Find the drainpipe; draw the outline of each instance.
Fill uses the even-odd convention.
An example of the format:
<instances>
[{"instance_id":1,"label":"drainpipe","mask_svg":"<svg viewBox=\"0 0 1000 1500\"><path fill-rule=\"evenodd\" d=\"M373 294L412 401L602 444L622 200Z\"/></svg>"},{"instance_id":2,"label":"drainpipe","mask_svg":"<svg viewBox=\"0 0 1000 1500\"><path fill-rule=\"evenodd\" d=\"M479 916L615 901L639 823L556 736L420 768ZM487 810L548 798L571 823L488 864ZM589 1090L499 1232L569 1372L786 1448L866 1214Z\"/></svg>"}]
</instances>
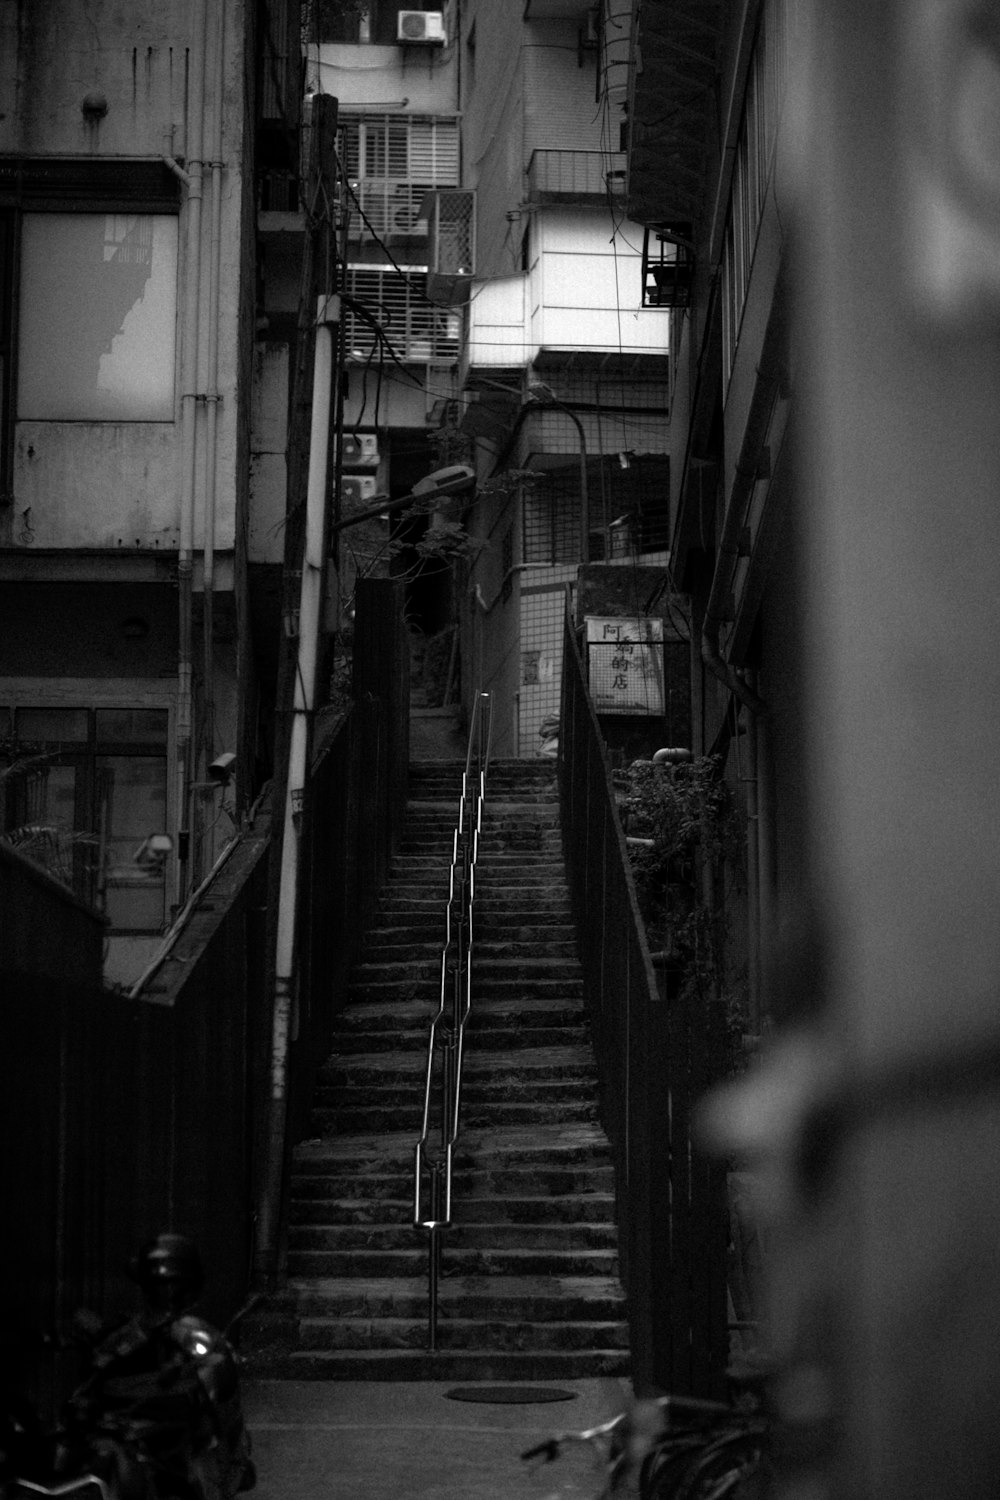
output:
<instances>
[{"instance_id":1,"label":"drainpipe","mask_svg":"<svg viewBox=\"0 0 1000 1500\"><path fill-rule=\"evenodd\" d=\"M728 687L752 714L766 713L766 705L721 655L720 640L721 626L728 617L729 593L736 563L740 555L740 543L747 511L758 477L759 454L764 445L781 381L780 371L759 372L758 384L752 402L719 544L714 573L702 625L701 654L705 666Z\"/></svg>"},{"instance_id":2,"label":"drainpipe","mask_svg":"<svg viewBox=\"0 0 1000 1500\"><path fill-rule=\"evenodd\" d=\"M747 762L745 777L745 802L747 847L748 965L748 1003L750 1024L754 1034L759 1035L761 1028L761 936L762 928L759 783L759 718L751 712L748 716L746 740Z\"/></svg>"},{"instance_id":3,"label":"drainpipe","mask_svg":"<svg viewBox=\"0 0 1000 1500\"><path fill-rule=\"evenodd\" d=\"M258 1221L258 1255L261 1265L272 1271L277 1260L288 1097L288 1051L295 1029L295 990L300 828L306 782L323 611L327 472L334 362L340 312L340 296L326 295L319 297L314 356L314 369L304 545L300 590L298 647L281 850L281 869L275 957L270 1086L270 1120Z\"/></svg>"},{"instance_id":4,"label":"drainpipe","mask_svg":"<svg viewBox=\"0 0 1000 1500\"><path fill-rule=\"evenodd\" d=\"M185 308L182 338L181 385L182 474L178 563L179 616L178 631L176 804L178 820L187 821L187 781L189 776L192 729L192 601L195 493L196 483L196 405L197 401L203 146L203 117L205 102L205 50L207 45L209 4L205 0L201 8L200 34L195 39L188 113L186 172L169 155L164 157L167 166L184 180L186 188L186 255L184 271ZM190 856L190 828L181 831L176 890L178 903L182 899Z\"/></svg>"},{"instance_id":5,"label":"drainpipe","mask_svg":"<svg viewBox=\"0 0 1000 1500\"><path fill-rule=\"evenodd\" d=\"M224 83L225 2L218 0L218 22L216 36L215 83L212 101L211 198L207 370L205 398L206 408L205 496L203 554L203 584L204 716L203 735L206 765L213 759L215 747L214 617L214 547L215 543L219 388L218 383L221 258L222 144L222 114Z\"/></svg>"}]
</instances>

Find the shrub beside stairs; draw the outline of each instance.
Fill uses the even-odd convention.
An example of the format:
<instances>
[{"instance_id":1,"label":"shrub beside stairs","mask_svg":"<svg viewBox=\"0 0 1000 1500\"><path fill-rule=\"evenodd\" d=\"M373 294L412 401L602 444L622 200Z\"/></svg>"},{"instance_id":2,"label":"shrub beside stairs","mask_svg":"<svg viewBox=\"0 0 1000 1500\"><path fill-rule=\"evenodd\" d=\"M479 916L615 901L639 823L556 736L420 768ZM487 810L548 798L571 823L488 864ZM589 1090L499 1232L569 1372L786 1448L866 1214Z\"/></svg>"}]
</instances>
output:
<instances>
[{"instance_id":1,"label":"shrub beside stairs","mask_svg":"<svg viewBox=\"0 0 1000 1500\"><path fill-rule=\"evenodd\" d=\"M552 764L509 761L491 765L477 879L473 1011L467 1028L461 1133L455 1156L452 1227L444 1236L437 1351L427 1352L427 1237L413 1226L413 1150L420 1128L428 1024L437 1000L447 874L463 767L450 761L414 764L404 836L338 1026L335 1052L320 1071L312 1114L315 1136L293 1150L286 1291L243 1326L243 1353L255 1375L308 1379L558 1380L627 1373L628 1357L624 1297L618 1280L611 1153L596 1112L597 1087L563 864Z\"/></svg>"}]
</instances>

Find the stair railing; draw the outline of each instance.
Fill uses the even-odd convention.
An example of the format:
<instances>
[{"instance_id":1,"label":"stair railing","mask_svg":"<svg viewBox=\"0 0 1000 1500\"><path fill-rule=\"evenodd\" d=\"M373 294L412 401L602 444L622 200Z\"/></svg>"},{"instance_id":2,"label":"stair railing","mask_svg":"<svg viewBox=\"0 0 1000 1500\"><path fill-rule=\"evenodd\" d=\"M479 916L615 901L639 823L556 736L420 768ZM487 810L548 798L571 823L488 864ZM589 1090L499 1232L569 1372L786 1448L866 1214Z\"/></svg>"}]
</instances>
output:
<instances>
[{"instance_id":1,"label":"stair railing","mask_svg":"<svg viewBox=\"0 0 1000 1500\"><path fill-rule=\"evenodd\" d=\"M476 693L456 825L453 835L443 948L441 953L439 1003L429 1031L421 1134L415 1148L414 1181L414 1226L426 1232L428 1243L428 1350L437 1350L438 1301L443 1234L451 1225L452 1179L454 1149L459 1133L465 1024L471 1011L475 878L492 729L492 699L488 693Z\"/></svg>"}]
</instances>

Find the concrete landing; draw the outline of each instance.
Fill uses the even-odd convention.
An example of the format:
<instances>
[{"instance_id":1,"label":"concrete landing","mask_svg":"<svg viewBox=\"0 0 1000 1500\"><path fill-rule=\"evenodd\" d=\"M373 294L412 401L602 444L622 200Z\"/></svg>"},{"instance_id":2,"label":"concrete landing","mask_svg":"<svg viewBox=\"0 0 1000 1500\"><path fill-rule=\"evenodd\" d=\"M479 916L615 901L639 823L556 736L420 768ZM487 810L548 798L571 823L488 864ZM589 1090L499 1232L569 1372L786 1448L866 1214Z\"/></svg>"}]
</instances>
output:
<instances>
[{"instance_id":1,"label":"concrete landing","mask_svg":"<svg viewBox=\"0 0 1000 1500\"><path fill-rule=\"evenodd\" d=\"M557 1432L592 1426L624 1409L631 1387L617 1378L554 1383L554 1388L574 1392L574 1400L539 1404L475 1404L447 1399L456 1382L319 1382L248 1380L244 1386L244 1405L258 1471L255 1500L594 1500L603 1485L590 1449L575 1443L559 1461L539 1466L522 1463L520 1453Z\"/></svg>"},{"instance_id":2,"label":"concrete landing","mask_svg":"<svg viewBox=\"0 0 1000 1500\"><path fill-rule=\"evenodd\" d=\"M461 707L457 706L441 708L410 707L410 761L430 761L460 759L464 761L467 749L467 733L463 727Z\"/></svg>"}]
</instances>

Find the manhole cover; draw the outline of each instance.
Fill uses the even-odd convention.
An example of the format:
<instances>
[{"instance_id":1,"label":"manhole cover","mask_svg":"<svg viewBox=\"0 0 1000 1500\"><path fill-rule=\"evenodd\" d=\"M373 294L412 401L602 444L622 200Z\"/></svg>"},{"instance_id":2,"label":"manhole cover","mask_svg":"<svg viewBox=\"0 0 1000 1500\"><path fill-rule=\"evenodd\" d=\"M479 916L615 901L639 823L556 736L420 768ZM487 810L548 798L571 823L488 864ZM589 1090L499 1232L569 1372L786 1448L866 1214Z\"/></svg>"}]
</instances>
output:
<instances>
[{"instance_id":1,"label":"manhole cover","mask_svg":"<svg viewBox=\"0 0 1000 1500\"><path fill-rule=\"evenodd\" d=\"M446 1398L460 1401L489 1404L536 1404L566 1401L576 1399L576 1392L545 1386L484 1386L455 1387L445 1393Z\"/></svg>"}]
</instances>

